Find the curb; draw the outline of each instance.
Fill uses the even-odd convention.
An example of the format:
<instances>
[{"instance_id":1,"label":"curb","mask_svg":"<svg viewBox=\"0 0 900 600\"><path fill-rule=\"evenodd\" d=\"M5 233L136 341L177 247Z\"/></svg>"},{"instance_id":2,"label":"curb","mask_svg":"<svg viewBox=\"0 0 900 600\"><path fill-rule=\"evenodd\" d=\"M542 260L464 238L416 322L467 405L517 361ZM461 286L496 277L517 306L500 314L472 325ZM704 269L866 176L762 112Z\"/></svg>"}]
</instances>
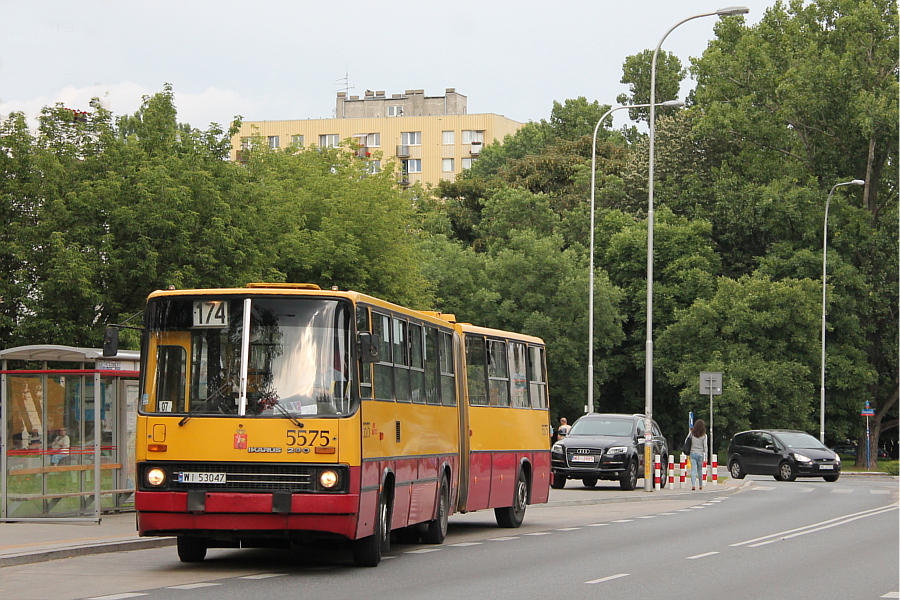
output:
<instances>
[{"instance_id":1,"label":"curb","mask_svg":"<svg viewBox=\"0 0 900 600\"><path fill-rule=\"evenodd\" d=\"M176 545L176 538L158 538L136 539L54 548L47 550L25 552L14 554L10 554L0 557L0 568L10 566L28 564L81 556L115 552L156 548L172 546Z\"/></svg>"}]
</instances>

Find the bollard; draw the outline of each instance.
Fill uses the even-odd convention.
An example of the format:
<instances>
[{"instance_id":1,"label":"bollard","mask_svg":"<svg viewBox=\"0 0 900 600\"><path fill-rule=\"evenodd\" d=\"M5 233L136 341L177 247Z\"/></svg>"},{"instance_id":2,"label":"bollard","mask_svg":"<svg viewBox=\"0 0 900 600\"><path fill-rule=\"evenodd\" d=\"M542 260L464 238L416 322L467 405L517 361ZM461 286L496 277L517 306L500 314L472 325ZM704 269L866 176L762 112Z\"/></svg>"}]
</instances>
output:
<instances>
[{"instance_id":1,"label":"bollard","mask_svg":"<svg viewBox=\"0 0 900 600\"><path fill-rule=\"evenodd\" d=\"M661 489L661 457L657 454L654 458L654 489L658 491Z\"/></svg>"},{"instance_id":2,"label":"bollard","mask_svg":"<svg viewBox=\"0 0 900 600\"><path fill-rule=\"evenodd\" d=\"M680 479L680 483L679 487L684 489L685 485L685 481L686 469L687 464L686 462L687 458L685 454L682 453L680 456L679 463Z\"/></svg>"},{"instance_id":3,"label":"bollard","mask_svg":"<svg viewBox=\"0 0 900 600\"><path fill-rule=\"evenodd\" d=\"M707 481L708 473L708 465L706 460L704 459L702 463L701 477L700 478L701 486Z\"/></svg>"},{"instance_id":4,"label":"bollard","mask_svg":"<svg viewBox=\"0 0 900 600\"><path fill-rule=\"evenodd\" d=\"M712 484L718 484L718 479L717 475L718 465L717 454L712 454Z\"/></svg>"},{"instance_id":5,"label":"bollard","mask_svg":"<svg viewBox=\"0 0 900 600\"><path fill-rule=\"evenodd\" d=\"M673 455L669 455L668 460L668 484L670 489L675 489L674 459Z\"/></svg>"}]
</instances>

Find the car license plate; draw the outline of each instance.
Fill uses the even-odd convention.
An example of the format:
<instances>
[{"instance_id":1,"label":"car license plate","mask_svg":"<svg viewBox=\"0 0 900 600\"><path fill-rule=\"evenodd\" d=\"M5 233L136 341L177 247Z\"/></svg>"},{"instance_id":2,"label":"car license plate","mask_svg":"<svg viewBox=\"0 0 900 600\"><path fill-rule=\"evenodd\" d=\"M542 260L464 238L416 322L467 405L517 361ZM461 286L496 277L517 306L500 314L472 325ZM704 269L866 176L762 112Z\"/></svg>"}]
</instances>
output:
<instances>
[{"instance_id":1,"label":"car license plate","mask_svg":"<svg viewBox=\"0 0 900 600\"><path fill-rule=\"evenodd\" d=\"M178 476L179 483L203 483L222 484L226 483L226 474L224 473L196 472L181 472Z\"/></svg>"},{"instance_id":2,"label":"car license plate","mask_svg":"<svg viewBox=\"0 0 900 600\"><path fill-rule=\"evenodd\" d=\"M819 465L819 470L833 470L834 466L830 464L821 464L823 465Z\"/></svg>"},{"instance_id":3,"label":"car license plate","mask_svg":"<svg viewBox=\"0 0 900 600\"><path fill-rule=\"evenodd\" d=\"M587 463L594 463L594 458L589 455L573 455L570 460L574 463L574 462Z\"/></svg>"}]
</instances>

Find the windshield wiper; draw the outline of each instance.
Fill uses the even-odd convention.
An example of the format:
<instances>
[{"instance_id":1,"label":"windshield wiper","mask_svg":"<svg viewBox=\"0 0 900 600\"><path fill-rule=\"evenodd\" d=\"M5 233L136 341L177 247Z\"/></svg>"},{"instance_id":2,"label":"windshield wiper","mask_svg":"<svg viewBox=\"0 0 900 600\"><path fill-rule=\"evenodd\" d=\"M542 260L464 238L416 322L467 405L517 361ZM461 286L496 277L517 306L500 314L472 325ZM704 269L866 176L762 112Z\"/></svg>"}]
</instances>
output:
<instances>
[{"instance_id":1,"label":"windshield wiper","mask_svg":"<svg viewBox=\"0 0 900 600\"><path fill-rule=\"evenodd\" d=\"M211 406L214 401L218 402L219 414L229 414L226 410L229 397L223 393L229 384L224 384L205 400L192 409L179 421L178 425L183 426L192 418Z\"/></svg>"},{"instance_id":2,"label":"windshield wiper","mask_svg":"<svg viewBox=\"0 0 900 600\"><path fill-rule=\"evenodd\" d=\"M272 406L276 409L283 415L287 417L293 424L299 428L303 428L303 424L290 412L285 409L276 401Z\"/></svg>"}]
</instances>

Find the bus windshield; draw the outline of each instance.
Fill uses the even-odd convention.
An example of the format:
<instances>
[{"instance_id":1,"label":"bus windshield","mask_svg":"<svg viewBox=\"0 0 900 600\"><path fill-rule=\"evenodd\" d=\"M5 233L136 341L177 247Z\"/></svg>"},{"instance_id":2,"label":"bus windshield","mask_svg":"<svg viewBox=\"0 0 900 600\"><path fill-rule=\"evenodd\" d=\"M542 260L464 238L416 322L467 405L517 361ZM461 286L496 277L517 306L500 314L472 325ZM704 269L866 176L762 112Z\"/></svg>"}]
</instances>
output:
<instances>
[{"instance_id":1,"label":"bus windshield","mask_svg":"<svg viewBox=\"0 0 900 600\"><path fill-rule=\"evenodd\" d=\"M231 415L267 417L338 416L352 414L356 401L350 394L350 362L351 308L348 303L333 299L317 298L251 297L198 297L153 299L148 309L149 344L146 361L155 360L155 364L145 364L148 375L148 392L141 403L144 412L196 415Z\"/></svg>"}]
</instances>

